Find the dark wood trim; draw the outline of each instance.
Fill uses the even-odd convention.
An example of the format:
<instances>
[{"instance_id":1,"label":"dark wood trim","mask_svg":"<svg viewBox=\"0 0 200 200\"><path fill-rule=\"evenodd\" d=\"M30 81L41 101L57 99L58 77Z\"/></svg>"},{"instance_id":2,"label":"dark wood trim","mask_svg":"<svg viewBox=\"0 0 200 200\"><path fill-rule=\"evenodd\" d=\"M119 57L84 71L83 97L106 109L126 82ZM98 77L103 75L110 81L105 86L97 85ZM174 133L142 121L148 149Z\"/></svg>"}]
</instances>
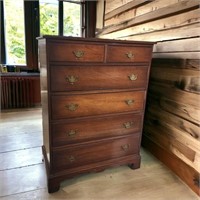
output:
<instances>
[{"instance_id":1,"label":"dark wood trim","mask_svg":"<svg viewBox=\"0 0 200 200\"><path fill-rule=\"evenodd\" d=\"M39 22L39 1L27 1L25 0L24 2L24 6L25 24L25 35L26 47L26 51L27 67L32 70L38 70L38 44L36 38L40 35Z\"/></svg>"},{"instance_id":2,"label":"dark wood trim","mask_svg":"<svg viewBox=\"0 0 200 200\"><path fill-rule=\"evenodd\" d=\"M3 1L0 1L0 21L1 25L0 28L1 26L0 31L1 29L0 36L1 34L0 40L1 44L0 51L0 63L5 64L6 62L6 58L5 43L5 37L4 22L4 10Z\"/></svg>"},{"instance_id":3,"label":"dark wood trim","mask_svg":"<svg viewBox=\"0 0 200 200\"><path fill-rule=\"evenodd\" d=\"M185 163L177 157L161 147L157 144L152 141L151 139L144 135L143 134L142 141L142 146L146 148L149 151L157 158L162 162L169 168L186 183L196 194L200 196L200 174L194 169Z\"/></svg>"},{"instance_id":4,"label":"dark wood trim","mask_svg":"<svg viewBox=\"0 0 200 200\"><path fill-rule=\"evenodd\" d=\"M89 38L91 37L95 37L96 25L96 1L85 1L85 20L86 24L85 37Z\"/></svg>"},{"instance_id":5,"label":"dark wood trim","mask_svg":"<svg viewBox=\"0 0 200 200\"><path fill-rule=\"evenodd\" d=\"M58 31L60 36L63 36L64 33L63 32L64 29L63 28L64 23L63 22L64 13L63 12L63 1L59 1L58 12L58 16L59 14L58 19L58 28L59 30Z\"/></svg>"}]
</instances>

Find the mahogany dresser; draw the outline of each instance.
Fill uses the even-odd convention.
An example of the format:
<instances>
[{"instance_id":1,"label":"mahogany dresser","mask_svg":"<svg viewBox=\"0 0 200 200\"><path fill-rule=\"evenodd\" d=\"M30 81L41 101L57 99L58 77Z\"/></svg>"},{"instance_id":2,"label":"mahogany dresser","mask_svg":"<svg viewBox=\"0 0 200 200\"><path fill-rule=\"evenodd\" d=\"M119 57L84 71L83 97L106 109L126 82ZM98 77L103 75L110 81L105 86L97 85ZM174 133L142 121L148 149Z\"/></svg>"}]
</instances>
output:
<instances>
[{"instance_id":1,"label":"mahogany dresser","mask_svg":"<svg viewBox=\"0 0 200 200\"><path fill-rule=\"evenodd\" d=\"M132 169L140 168L140 147L147 90L153 43L147 42L122 41L90 38L91 39L81 38L50 36L45 36L39 39L39 51L41 79L41 88L43 123L43 136L44 144L42 149L46 166L48 183L48 190L50 193L59 190L60 182L64 180L86 172L97 172L109 167L128 164Z\"/></svg>"}]
</instances>

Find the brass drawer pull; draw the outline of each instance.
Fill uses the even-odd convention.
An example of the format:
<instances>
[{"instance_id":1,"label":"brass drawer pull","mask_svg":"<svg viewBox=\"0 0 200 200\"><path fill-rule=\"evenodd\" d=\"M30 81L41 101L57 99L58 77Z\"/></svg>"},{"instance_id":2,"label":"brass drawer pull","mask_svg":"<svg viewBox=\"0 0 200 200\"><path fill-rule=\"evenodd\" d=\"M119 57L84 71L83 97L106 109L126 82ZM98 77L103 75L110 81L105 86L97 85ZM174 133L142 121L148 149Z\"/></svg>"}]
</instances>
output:
<instances>
[{"instance_id":1,"label":"brass drawer pull","mask_svg":"<svg viewBox=\"0 0 200 200\"><path fill-rule=\"evenodd\" d=\"M124 55L128 56L126 57L130 59L134 58L134 54L131 52L129 52Z\"/></svg>"},{"instance_id":2,"label":"brass drawer pull","mask_svg":"<svg viewBox=\"0 0 200 200\"><path fill-rule=\"evenodd\" d=\"M130 106L131 105L134 103L134 100L130 99L126 100L125 99L125 103Z\"/></svg>"},{"instance_id":3,"label":"brass drawer pull","mask_svg":"<svg viewBox=\"0 0 200 200\"><path fill-rule=\"evenodd\" d=\"M128 75L129 79L132 81L133 81L137 80L138 76L137 74L130 74L132 75Z\"/></svg>"},{"instance_id":4,"label":"brass drawer pull","mask_svg":"<svg viewBox=\"0 0 200 200\"><path fill-rule=\"evenodd\" d=\"M72 85L76 82L78 81L78 77L71 75L70 75L66 77L66 80Z\"/></svg>"},{"instance_id":5,"label":"brass drawer pull","mask_svg":"<svg viewBox=\"0 0 200 200\"><path fill-rule=\"evenodd\" d=\"M80 50L76 50L78 51L73 51L74 55L78 58L79 58L83 57L85 52Z\"/></svg>"},{"instance_id":6,"label":"brass drawer pull","mask_svg":"<svg viewBox=\"0 0 200 200\"><path fill-rule=\"evenodd\" d=\"M126 122L123 124L126 129L128 129L132 127L134 123L132 122Z\"/></svg>"},{"instance_id":7,"label":"brass drawer pull","mask_svg":"<svg viewBox=\"0 0 200 200\"><path fill-rule=\"evenodd\" d=\"M75 136L78 132L77 130L71 130L66 134L71 137L71 136Z\"/></svg>"},{"instance_id":8,"label":"brass drawer pull","mask_svg":"<svg viewBox=\"0 0 200 200\"><path fill-rule=\"evenodd\" d=\"M73 156L69 156L68 159L71 163L75 161L75 157Z\"/></svg>"},{"instance_id":9,"label":"brass drawer pull","mask_svg":"<svg viewBox=\"0 0 200 200\"><path fill-rule=\"evenodd\" d=\"M79 105L77 104L72 104L74 103L64 106L69 110L72 111L76 111Z\"/></svg>"},{"instance_id":10,"label":"brass drawer pull","mask_svg":"<svg viewBox=\"0 0 200 200\"><path fill-rule=\"evenodd\" d=\"M128 144L124 144L126 145L122 145L121 147L123 151L127 152L129 149L130 145Z\"/></svg>"}]
</instances>

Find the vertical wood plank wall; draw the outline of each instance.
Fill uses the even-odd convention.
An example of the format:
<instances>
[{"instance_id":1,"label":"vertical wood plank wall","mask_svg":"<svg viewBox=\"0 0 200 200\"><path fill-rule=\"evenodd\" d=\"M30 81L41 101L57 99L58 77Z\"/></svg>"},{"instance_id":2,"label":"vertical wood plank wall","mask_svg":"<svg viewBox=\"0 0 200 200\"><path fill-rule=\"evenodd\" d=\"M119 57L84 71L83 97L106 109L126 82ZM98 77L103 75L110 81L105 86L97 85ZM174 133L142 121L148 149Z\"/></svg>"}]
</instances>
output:
<instances>
[{"instance_id":1,"label":"vertical wood plank wall","mask_svg":"<svg viewBox=\"0 0 200 200\"><path fill-rule=\"evenodd\" d=\"M156 41L157 43L154 48L148 95L148 99L144 124L143 140L142 145L149 150L159 159L175 172L182 180L186 182L193 191L200 195L200 22L200 0L194 0L106 0L105 5L104 27L97 30L97 37L102 38L129 40Z\"/></svg>"}]
</instances>

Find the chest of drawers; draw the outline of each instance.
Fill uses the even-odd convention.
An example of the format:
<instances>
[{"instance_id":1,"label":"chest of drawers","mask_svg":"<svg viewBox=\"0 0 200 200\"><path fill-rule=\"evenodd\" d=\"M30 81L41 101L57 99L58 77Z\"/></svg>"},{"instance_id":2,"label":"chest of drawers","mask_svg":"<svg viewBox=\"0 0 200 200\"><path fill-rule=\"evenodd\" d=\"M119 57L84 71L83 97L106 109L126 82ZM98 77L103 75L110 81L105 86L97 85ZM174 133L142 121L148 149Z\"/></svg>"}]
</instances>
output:
<instances>
[{"instance_id":1,"label":"chest of drawers","mask_svg":"<svg viewBox=\"0 0 200 200\"><path fill-rule=\"evenodd\" d=\"M43 138L44 144L42 148L47 171L48 189L50 193L58 190L60 186L60 182L64 180L86 172L97 172L109 167L128 164L133 169L140 168L140 147L146 98L153 43L147 42L136 42L99 39L91 39L64 37L47 36L39 39L39 55L40 61L41 83L42 110L43 116Z\"/></svg>"}]
</instances>

